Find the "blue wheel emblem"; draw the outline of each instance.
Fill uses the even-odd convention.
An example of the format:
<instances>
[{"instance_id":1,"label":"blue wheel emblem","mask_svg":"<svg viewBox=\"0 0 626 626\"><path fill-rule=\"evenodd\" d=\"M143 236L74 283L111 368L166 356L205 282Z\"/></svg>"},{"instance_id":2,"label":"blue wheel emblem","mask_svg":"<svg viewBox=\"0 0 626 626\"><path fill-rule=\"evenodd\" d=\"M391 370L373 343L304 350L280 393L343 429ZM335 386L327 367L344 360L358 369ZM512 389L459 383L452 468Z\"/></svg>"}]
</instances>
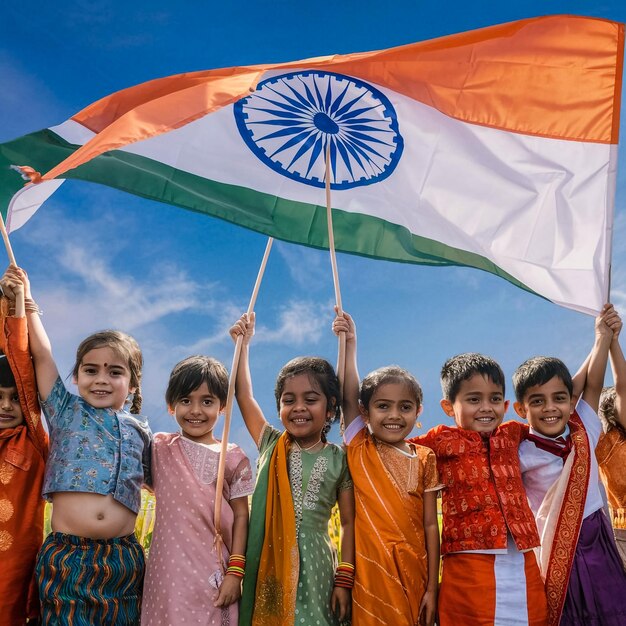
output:
<instances>
[{"instance_id":1,"label":"blue wheel emblem","mask_svg":"<svg viewBox=\"0 0 626 626\"><path fill-rule=\"evenodd\" d=\"M399 132L396 112L388 98L378 89L356 78L328 72L310 70L274 76L261 82L253 94L234 103L234 114L240 134L253 153L273 170L296 181L323 188L325 184L325 164L326 146L330 142L331 188L339 190L376 183L386 178L394 171L403 151L403 140Z\"/></svg>"}]
</instances>

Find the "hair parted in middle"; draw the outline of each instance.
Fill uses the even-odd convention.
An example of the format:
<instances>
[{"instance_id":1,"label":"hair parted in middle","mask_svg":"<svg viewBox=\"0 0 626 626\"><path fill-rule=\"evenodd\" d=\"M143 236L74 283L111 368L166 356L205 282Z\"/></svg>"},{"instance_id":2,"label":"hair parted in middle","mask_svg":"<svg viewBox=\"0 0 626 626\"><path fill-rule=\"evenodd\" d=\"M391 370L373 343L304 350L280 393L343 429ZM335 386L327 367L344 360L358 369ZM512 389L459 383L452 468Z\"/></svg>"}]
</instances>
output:
<instances>
[{"instance_id":1,"label":"hair parted in middle","mask_svg":"<svg viewBox=\"0 0 626 626\"><path fill-rule=\"evenodd\" d=\"M517 402L523 402L525 396L529 388L539 385L543 385L555 377L559 378L563 382L571 396L573 392L573 384L571 374L568 368L560 359L553 357L537 356L527 360L518 367L513 375L513 386Z\"/></svg>"},{"instance_id":2,"label":"hair parted in middle","mask_svg":"<svg viewBox=\"0 0 626 626\"><path fill-rule=\"evenodd\" d=\"M326 360L320 357L296 357L283 366L278 374L275 386L275 396L277 409L280 413L280 401L284 388L286 379L305 374L317 384L327 401L327 410L332 413L322 433L324 441L332 423L338 419L341 413L341 395L339 381L332 365Z\"/></svg>"},{"instance_id":3,"label":"hair parted in middle","mask_svg":"<svg viewBox=\"0 0 626 626\"><path fill-rule=\"evenodd\" d=\"M396 365L392 365L379 368L369 373L361 382L359 393L359 400L365 409L369 409L369 404L372 397L379 387L386 384L403 384L407 386L414 397L418 410L421 406L423 401L423 391L417 379L407 370Z\"/></svg>"},{"instance_id":4,"label":"hair parted in middle","mask_svg":"<svg viewBox=\"0 0 626 626\"><path fill-rule=\"evenodd\" d=\"M72 372L73 378L77 378L81 364L86 354L95 349L107 347L114 351L128 366L130 375L129 387L135 388L130 413L139 414L141 410L142 400L140 388L142 375L143 359L140 347L133 337L121 331L113 330L105 330L94 333L83 340L77 348L75 363Z\"/></svg>"},{"instance_id":5,"label":"hair parted in middle","mask_svg":"<svg viewBox=\"0 0 626 626\"><path fill-rule=\"evenodd\" d=\"M222 408L226 403L229 381L228 371L222 363L211 357L199 355L195 355L186 358L175 365L171 373L165 395L167 406L173 408L176 403L200 387L203 383L207 384L209 392L219 399Z\"/></svg>"},{"instance_id":6,"label":"hair parted in middle","mask_svg":"<svg viewBox=\"0 0 626 626\"><path fill-rule=\"evenodd\" d=\"M487 356L477 353L464 353L453 357L447 360L443 365L440 376L440 380L444 399L454 402L461 386L462 382L468 380L477 374L487 378L497 385L502 387L502 393L505 394L505 376L499 364L493 359Z\"/></svg>"}]
</instances>

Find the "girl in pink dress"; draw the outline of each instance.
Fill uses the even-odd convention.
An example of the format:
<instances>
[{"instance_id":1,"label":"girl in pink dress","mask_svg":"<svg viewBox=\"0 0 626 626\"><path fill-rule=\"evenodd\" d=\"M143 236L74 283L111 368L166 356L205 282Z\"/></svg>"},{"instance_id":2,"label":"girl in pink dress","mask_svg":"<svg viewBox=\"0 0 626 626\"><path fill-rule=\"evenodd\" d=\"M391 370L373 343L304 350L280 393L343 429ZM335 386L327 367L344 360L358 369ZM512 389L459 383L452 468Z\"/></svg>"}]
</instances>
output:
<instances>
[{"instance_id":1,"label":"girl in pink dress","mask_svg":"<svg viewBox=\"0 0 626 626\"><path fill-rule=\"evenodd\" d=\"M146 572L141 620L143 626L200 624L221 626L236 625L238 620L238 601L240 597L248 523L248 498L254 487L249 460L238 446L229 443L226 462L221 521L223 548L219 559L214 546L215 531L214 518L216 478L220 452L220 442L214 437L213 430L226 401L229 375L223 365L210 357L192 356L177 364L171 374L166 396L167 407L181 429L181 433L158 433L154 438L152 457L153 488L157 501L156 519Z\"/></svg>"}]
</instances>

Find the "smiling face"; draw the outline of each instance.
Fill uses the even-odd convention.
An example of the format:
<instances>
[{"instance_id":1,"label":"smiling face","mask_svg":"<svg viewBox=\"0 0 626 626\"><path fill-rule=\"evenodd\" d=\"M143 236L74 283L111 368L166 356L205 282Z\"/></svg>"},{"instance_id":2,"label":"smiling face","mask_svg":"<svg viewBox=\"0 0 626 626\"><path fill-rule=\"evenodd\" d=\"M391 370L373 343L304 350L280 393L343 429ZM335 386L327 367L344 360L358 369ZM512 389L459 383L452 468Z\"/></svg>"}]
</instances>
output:
<instances>
[{"instance_id":1,"label":"smiling face","mask_svg":"<svg viewBox=\"0 0 626 626\"><path fill-rule=\"evenodd\" d=\"M0 387L0 430L17 427L23 422L23 413L19 402L19 398L16 387Z\"/></svg>"},{"instance_id":2,"label":"smiling face","mask_svg":"<svg viewBox=\"0 0 626 626\"><path fill-rule=\"evenodd\" d=\"M548 382L528 388L522 401L514 403L514 408L519 416L528 420L530 426L540 434L550 437L557 437L563 433L571 415L574 409L574 402L567 387L560 377L554 376Z\"/></svg>"},{"instance_id":3,"label":"smiling face","mask_svg":"<svg viewBox=\"0 0 626 626\"><path fill-rule=\"evenodd\" d=\"M203 382L198 388L177 400L174 406L169 409L174 416L182 431L184 437L200 443L211 444L217 441L212 433L222 408L220 401L209 389L207 383Z\"/></svg>"},{"instance_id":4,"label":"smiling face","mask_svg":"<svg viewBox=\"0 0 626 626\"><path fill-rule=\"evenodd\" d=\"M406 445L404 441L415 425L418 416L421 410L411 389L408 385L401 383L386 383L379 386L374 392L369 402L367 409L363 409L363 415L365 422L369 424L373 436L380 441L396 447L404 449Z\"/></svg>"},{"instance_id":5,"label":"smiling face","mask_svg":"<svg viewBox=\"0 0 626 626\"><path fill-rule=\"evenodd\" d=\"M279 413L281 421L286 429L302 448L313 445L319 441L326 421L331 415L326 398L316 380L307 374L299 374L286 379L279 400Z\"/></svg>"},{"instance_id":6,"label":"smiling face","mask_svg":"<svg viewBox=\"0 0 626 626\"><path fill-rule=\"evenodd\" d=\"M129 394L134 392L136 388L130 388L130 371L127 363L111 347L100 347L91 350L85 354L79 365L77 375L75 379L80 396L89 404L95 408L110 408L114 410L122 409Z\"/></svg>"},{"instance_id":7,"label":"smiling face","mask_svg":"<svg viewBox=\"0 0 626 626\"><path fill-rule=\"evenodd\" d=\"M499 426L508 407L508 401L504 400L502 387L494 382L489 378L480 374L475 374L471 378L462 381L454 401L444 399L440 402L445 413L454 419L457 426L462 429L475 431L487 436Z\"/></svg>"}]
</instances>

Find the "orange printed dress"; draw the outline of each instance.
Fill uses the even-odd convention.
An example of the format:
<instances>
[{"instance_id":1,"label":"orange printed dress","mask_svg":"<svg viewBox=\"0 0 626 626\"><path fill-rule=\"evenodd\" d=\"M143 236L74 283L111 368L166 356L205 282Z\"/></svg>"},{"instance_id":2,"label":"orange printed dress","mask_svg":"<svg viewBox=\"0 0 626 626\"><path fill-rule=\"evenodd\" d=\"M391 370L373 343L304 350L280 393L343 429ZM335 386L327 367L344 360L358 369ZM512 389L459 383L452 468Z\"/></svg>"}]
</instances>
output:
<instances>
[{"instance_id":1,"label":"orange printed dress","mask_svg":"<svg viewBox=\"0 0 626 626\"><path fill-rule=\"evenodd\" d=\"M347 452L348 464L354 484L356 509L355 528L356 561L355 566L355 585L353 591L352 623L361 626L379 626L384 624L413 625L418 623L420 603L426 589L428 572L423 519L423 494L440 489L435 456L431 450L419 445L412 446L414 454L410 456L397 449L375 440L368 432L362 419L358 417L348 427L344 435Z\"/></svg>"},{"instance_id":2,"label":"orange printed dress","mask_svg":"<svg viewBox=\"0 0 626 626\"><path fill-rule=\"evenodd\" d=\"M601 477L606 488L609 503L615 518L619 509L626 510L626 434L618 427L613 427L608 432L601 435L595 452L599 467Z\"/></svg>"},{"instance_id":3,"label":"orange printed dress","mask_svg":"<svg viewBox=\"0 0 626 626\"><path fill-rule=\"evenodd\" d=\"M13 428L0 429L0 626L18 626L25 623L27 618L37 618L39 614L39 601L34 576L35 560L43 539L43 524L44 502L41 496L45 462L48 446L47 436L43 427L38 402L33 368L28 349L28 338L25 318L6 317L7 301L2 297L0 348L6 355L14 377L24 417L23 423Z\"/></svg>"},{"instance_id":4,"label":"orange printed dress","mask_svg":"<svg viewBox=\"0 0 626 626\"><path fill-rule=\"evenodd\" d=\"M626 438L626 434L620 427L613 427L607 432L601 435L595 452L598 463L600 475L605 487L611 511L616 543L622 561L626 568Z\"/></svg>"}]
</instances>

